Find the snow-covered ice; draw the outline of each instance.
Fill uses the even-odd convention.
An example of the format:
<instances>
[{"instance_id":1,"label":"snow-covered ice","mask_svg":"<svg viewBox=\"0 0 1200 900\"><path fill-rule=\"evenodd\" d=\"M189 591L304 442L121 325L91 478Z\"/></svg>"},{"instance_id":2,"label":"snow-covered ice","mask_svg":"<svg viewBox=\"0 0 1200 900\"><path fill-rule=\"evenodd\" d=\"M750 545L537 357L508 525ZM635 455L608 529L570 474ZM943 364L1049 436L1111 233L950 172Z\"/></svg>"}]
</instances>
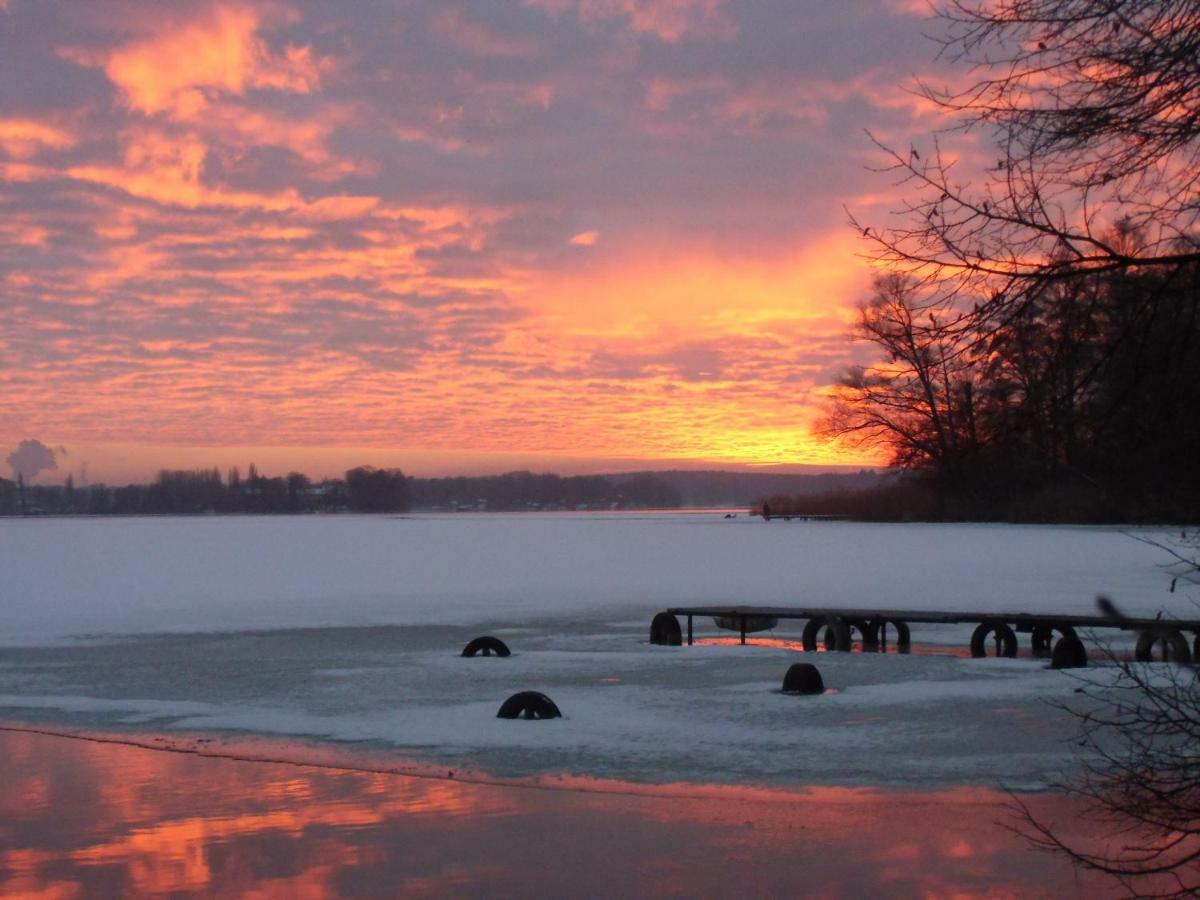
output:
<instances>
[{"instance_id":1,"label":"snow-covered ice","mask_svg":"<svg viewBox=\"0 0 1200 900\"><path fill-rule=\"evenodd\" d=\"M1074 699L1079 676L1048 670L1040 660L971 660L946 654L801 654L778 646L653 647L644 642L651 615L672 604L747 603L1088 612L1101 592L1138 614L1197 615L1193 595L1167 592L1166 554L1115 529L954 525L867 525L835 522L773 523L708 514L0 520L0 718L85 728L246 733L342 742L413 759L520 777L560 771L648 782L686 781L919 785L972 782L1036 788L1073 763L1068 717L1044 702ZM518 723L494 718L502 699L523 688L548 692L564 711L563 720ZM789 663L815 659L830 692L800 699L777 691ZM461 659L457 653L471 636L493 632L513 646L512 658ZM964 647L970 628L914 625L914 641ZM1102 682L1113 673L1095 667L1085 676Z\"/></svg>"},{"instance_id":2,"label":"snow-covered ice","mask_svg":"<svg viewBox=\"0 0 1200 900\"><path fill-rule=\"evenodd\" d=\"M644 625L658 608L683 603L811 604L905 608L979 608L1092 612L1096 595L1104 591L1135 613L1190 609L1190 597L1166 593L1165 554L1115 529L972 525L878 525L836 522L764 522L744 516L727 521L718 514L584 514L364 517L248 517L0 520L0 627L9 641L78 634L390 624L526 624L532 618L634 619Z\"/></svg>"}]
</instances>

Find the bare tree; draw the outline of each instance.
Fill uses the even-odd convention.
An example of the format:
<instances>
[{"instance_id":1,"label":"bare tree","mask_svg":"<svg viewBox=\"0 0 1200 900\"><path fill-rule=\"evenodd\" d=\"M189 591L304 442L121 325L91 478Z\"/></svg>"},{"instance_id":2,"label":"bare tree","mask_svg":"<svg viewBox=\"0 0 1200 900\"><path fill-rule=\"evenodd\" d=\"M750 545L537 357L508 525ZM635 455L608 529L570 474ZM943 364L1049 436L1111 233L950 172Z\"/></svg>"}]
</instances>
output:
<instances>
[{"instance_id":1,"label":"bare tree","mask_svg":"<svg viewBox=\"0 0 1200 900\"><path fill-rule=\"evenodd\" d=\"M960 171L937 138L924 150L880 146L909 194L898 226L880 229L852 220L873 243L875 258L916 278L970 325L1008 315L1024 301L1032 284L1089 271L1175 266L1200 260L1200 0L952 0L938 15L946 27L940 57L965 65L975 78L964 88L938 88L922 83L920 92L953 118L949 131L975 132L994 141L994 155L976 167L974 177ZM1123 241L1111 239L1116 223L1123 222Z\"/></svg>"},{"instance_id":2,"label":"bare tree","mask_svg":"<svg viewBox=\"0 0 1200 900\"><path fill-rule=\"evenodd\" d=\"M977 366L970 354L964 353L963 339L945 328L938 320L937 307L923 301L912 280L896 273L877 277L872 296L859 306L858 337L876 343L884 352L884 359L873 367L852 366L838 383L829 415L822 424L822 430L861 445L884 444L893 450L892 464L903 468L935 470L953 481L980 446Z\"/></svg>"}]
</instances>

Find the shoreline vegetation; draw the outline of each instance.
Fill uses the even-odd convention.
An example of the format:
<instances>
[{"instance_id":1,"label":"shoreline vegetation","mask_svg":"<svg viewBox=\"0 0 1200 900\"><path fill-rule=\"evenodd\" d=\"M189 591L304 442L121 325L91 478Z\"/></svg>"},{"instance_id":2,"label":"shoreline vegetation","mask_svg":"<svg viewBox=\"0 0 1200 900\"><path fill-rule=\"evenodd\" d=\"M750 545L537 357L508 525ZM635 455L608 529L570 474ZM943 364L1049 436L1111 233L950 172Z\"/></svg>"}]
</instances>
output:
<instances>
[{"instance_id":1,"label":"shoreline vegetation","mask_svg":"<svg viewBox=\"0 0 1200 900\"><path fill-rule=\"evenodd\" d=\"M917 474L896 473L867 488L834 490L810 496L774 495L755 501L748 512L759 517L766 512L771 519L804 518L844 519L862 522L959 522L1034 524L1154 524L1193 525L1200 521L1200 510L1185 497L1115 497L1097 485L1078 482L1054 483L1024 490L998 488L956 492L944 490L935 479Z\"/></svg>"},{"instance_id":2,"label":"shoreline vegetation","mask_svg":"<svg viewBox=\"0 0 1200 900\"><path fill-rule=\"evenodd\" d=\"M401 470L360 466L347 471L344 478L312 479L298 471L275 477L263 475L252 463L244 477L236 467L222 475L219 469L161 470L153 482L120 486L99 484L77 487L70 475L62 485L27 485L19 475L15 480L0 479L0 516L85 515L180 515L257 513L280 514L390 512L494 512L716 508L745 511L760 498L778 494L813 496L883 484L886 475L866 469L855 472L806 474L717 471L667 471L573 476L515 471L499 475L420 478L405 475Z\"/></svg>"},{"instance_id":3,"label":"shoreline vegetation","mask_svg":"<svg viewBox=\"0 0 1200 900\"><path fill-rule=\"evenodd\" d=\"M862 469L856 472L808 474L759 473L712 470L650 471L603 475L569 476L519 471L498 475L421 478L406 475L400 470L360 466L347 471L344 478L312 479L295 471L282 476L262 475L252 463L245 478L238 469L162 470L153 482L120 486L99 484L77 487L69 476L63 485L36 485L0 478L0 517L386 513L425 512L524 512L719 509L772 519L841 519L865 522L980 522L1046 524L1192 524L1200 520L1200 512L1188 504L1156 497L1116 498L1099 485L1079 480L1019 488L1001 483L968 491L952 491L928 473Z\"/></svg>"}]
</instances>

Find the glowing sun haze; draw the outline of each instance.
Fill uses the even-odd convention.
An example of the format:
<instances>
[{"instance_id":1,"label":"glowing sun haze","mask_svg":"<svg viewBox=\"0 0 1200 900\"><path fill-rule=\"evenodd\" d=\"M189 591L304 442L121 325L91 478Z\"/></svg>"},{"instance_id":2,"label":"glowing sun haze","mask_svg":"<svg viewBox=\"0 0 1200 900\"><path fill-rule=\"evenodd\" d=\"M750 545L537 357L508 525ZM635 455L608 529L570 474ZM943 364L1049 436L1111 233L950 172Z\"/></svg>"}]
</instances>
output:
<instances>
[{"instance_id":1,"label":"glowing sun haze","mask_svg":"<svg viewBox=\"0 0 1200 900\"><path fill-rule=\"evenodd\" d=\"M847 363L871 353L846 341L847 322L870 277L843 207L865 215L888 208L888 182L864 169L873 158L863 128L886 136L921 130L927 112L903 89L933 54L912 3L689 0L398 0L378 3L6 0L0 17L0 449L32 438L71 450L59 475L88 460L92 479L143 477L160 467L256 462L324 474L355 463L402 464L416 472L491 470L521 465L572 472L608 466L870 462L811 436L822 392Z\"/></svg>"}]
</instances>

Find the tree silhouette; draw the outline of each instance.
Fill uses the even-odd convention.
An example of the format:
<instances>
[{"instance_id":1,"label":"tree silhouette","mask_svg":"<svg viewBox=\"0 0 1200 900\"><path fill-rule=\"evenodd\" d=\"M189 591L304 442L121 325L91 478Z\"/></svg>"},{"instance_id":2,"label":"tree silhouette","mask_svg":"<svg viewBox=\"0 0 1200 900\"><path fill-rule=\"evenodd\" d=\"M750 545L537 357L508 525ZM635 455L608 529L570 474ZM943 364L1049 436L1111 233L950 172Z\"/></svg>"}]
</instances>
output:
<instances>
[{"instance_id":1,"label":"tree silhouette","mask_svg":"<svg viewBox=\"0 0 1200 900\"><path fill-rule=\"evenodd\" d=\"M956 0L939 12L946 31L940 55L968 67L976 79L961 89L920 86L920 93L954 118L959 130L980 133L994 142L994 160L972 181L961 175L937 138L926 152L879 145L908 193L901 224L883 229L852 219L873 245L876 259L921 281L940 302L960 301L954 320L972 324L1002 320L1027 300L1032 284L1088 272L1172 267L1200 261L1200 0L998 0L973 4ZM1117 222L1126 222L1124 242L1111 239Z\"/></svg>"},{"instance_id":2,"label":"tree silhouette","mask_svg":"<svg viewBox=\"0 0 1200 900\"><path fill-rule=\"evenodd\" d=\"M409 510L409 495L407 479L399 469L378 469L371 466L362 466L346 471L345 476L349 507L353 510L363 512L397 512Z\"/></svg>"}]
</instances>

